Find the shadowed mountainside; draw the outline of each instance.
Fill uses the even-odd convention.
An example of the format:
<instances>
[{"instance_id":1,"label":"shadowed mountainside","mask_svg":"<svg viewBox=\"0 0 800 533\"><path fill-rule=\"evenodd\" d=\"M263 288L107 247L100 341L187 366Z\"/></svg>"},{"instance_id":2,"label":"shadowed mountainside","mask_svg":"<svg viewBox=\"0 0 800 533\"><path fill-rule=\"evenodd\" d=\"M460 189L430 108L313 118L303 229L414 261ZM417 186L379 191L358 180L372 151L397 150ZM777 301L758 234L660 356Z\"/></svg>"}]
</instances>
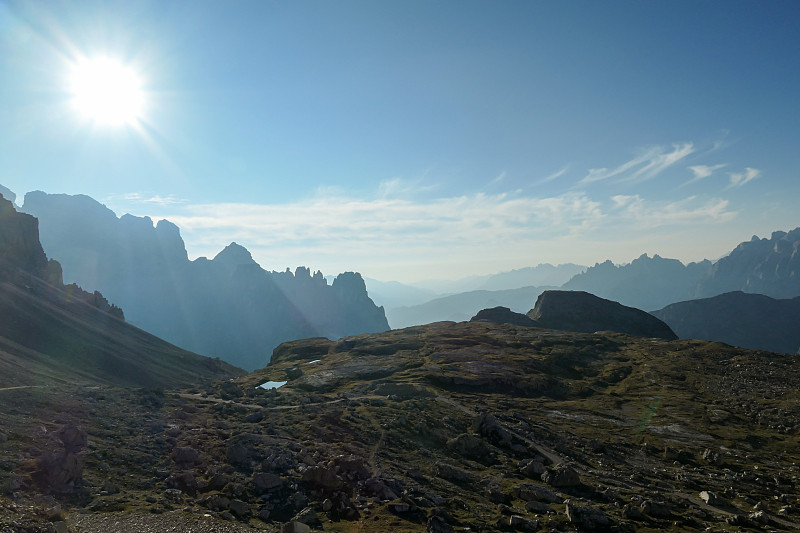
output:
<instances>
[{"instance_id":1,"label":"shadowed mountainside","mask_svg":"<svg viewBox=\"0 0 800 533\"><path fill-rule=\"evenodd\" d=\"M699 339L724 342L731 345L791 354L800 353L800 297L789 299L774 299L764 295L746 293L739 291L722 294L714 297L675 303L651 314L667 323L680 338Z\"/></svg>"},{"instance_id":2,"label":"shadowed mountainside","mask_svg":"<svg viewBox=\"0 0 800 533\"><path fill-rule=\"evenodd\" d=\"M62 286L60 264L46 258L38 239L37 220L32 216L16 212L8 200L0 198L0 386L50 385L67 382L152 387L184 386L242 374L240 370L222 362L184 351L124 322L121 309L112 305L98 292L91 294L74 285Z\"/></svg>"},{"instance_id":3,"label":"shadowed mountainside","mask_svg":"<svg viewBox=\"0 0 800 533\"><path fill-rule=\"evenodd\" d=\"M65 279L96 288L124 308L130 322L185 349L220 358L249 370L265 365L273 348L283 341L313 336L337 337L389 329L384 312L369 299L362 279L358 273L341 273L330 286L319 271L312 276L308 268L300 267L294 272L267 272L256 263L244 247L233 242L210 261L204 257L190 262L178 227L163 219L154 226L149 217L117 216L110 210L87 196L51 195L34 191L25 196L24 210L39 217L42 242L46 252L63 264Z\"/></svg>"}]
</instances>

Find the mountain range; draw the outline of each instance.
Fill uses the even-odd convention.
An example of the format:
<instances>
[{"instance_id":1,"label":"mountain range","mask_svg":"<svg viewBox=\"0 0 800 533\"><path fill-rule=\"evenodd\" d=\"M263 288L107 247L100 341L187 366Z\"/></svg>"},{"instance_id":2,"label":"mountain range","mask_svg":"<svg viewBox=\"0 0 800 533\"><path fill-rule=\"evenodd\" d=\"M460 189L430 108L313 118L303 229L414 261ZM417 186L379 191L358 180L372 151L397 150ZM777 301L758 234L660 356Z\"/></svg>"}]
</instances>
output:
<instances>
[{"instance_id":1,"label":"mountain range","mask_svg":"<svg viewBox=\"0 0 800 533\"><path fill-rule=\"evenodd\" d=\"M212 259L202 258L190 261L177 226L163 219L154 225L150 217L120 216L88 196L52 195L37 191L26 194L23 209L38 218L42 244L46 252L62 264L65 279L99 290L115 303L124 308L129 322L188 350L221 358L241 368L252 369L265 365L275 347L283 341L316 336L335 338L358 333L384 331L389 327L383 311L369 299L364 282L359 273L341 273L330 286L319 271L312 275L309 268L299 267L293 272L268 272L259 266L244 247L233 242Z\"/></svg>"},{"instance_id":2,"label":"mountain range","mask_svg":"<svg viewBox=\"0 0 800 533\"><path fill-rule=\"evenodd\" d=\"M211 359L180 349L125 322L121 308L111 304L100 292L90 293L73 284L65 286L62 282L60 265L52 259L48 260L38 240L37 220L33 217L16 211L10 201L0 197L0 387L49 386L56 383L104 384L145 387L188 386L240 375L242 371L217 359Z\"/></svg>"}]
</instances>

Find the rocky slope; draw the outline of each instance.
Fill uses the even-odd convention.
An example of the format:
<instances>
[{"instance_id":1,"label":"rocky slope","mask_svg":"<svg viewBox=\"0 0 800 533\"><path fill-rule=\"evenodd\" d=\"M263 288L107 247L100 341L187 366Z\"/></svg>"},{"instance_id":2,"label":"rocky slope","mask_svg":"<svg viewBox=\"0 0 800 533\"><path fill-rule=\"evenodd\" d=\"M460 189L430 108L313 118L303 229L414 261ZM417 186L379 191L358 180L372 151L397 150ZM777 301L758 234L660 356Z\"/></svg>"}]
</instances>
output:
<instances>
[{"instance_id":1,"label":"rocky slope","mask_svg":"<svg viewBox=\"0 0 800 533\"><path fill-rule=\"evenodd\" d=\"M338 340L306 339L280 345L267 368L216 386L160 395L118 388L70 389L70 402L56 401L58 389L0 391L10 408L0 414L0 484L5 494L0 504L7 512L0 524L24 524L30 532L65 526L74 532L100 531L111 523L145 523L151 528L213 529L234 524L264 531L309 531L303 523L324 531L684 531L795 530L800 529L798 432L800 428L800 369L796 358L699 341L670 341L608 333L575 333L484 322L442 323ZM77 455L84 467L54 477L41 456L59 452ZM257 387L265 381L288 382L277 390Z\"/></svg>"},{"instance_id":2,"label":"rocky slope","mask_svg":"<svg viewBox=\"0 0 800 533\"><path fill-rule=\"evenodd\" d=\"M738 291L709 298L688 301L672 304L651 314L667 323L680 338L687 338L719 341L736 346L793 354L800 353L800 297L778 300L759 294L750 294Z\"/></svg>"},{"instance_id":3,"label":"rocky slope","mask_svg":"<svg viewBox=\"0 0 800 533\"><path fill-rule=\"evenodd\" d=\"M47 259L38 240L37 220L32 216L16 212L8 200L0 198L0 387L48 386L55 383L106 384L146 387L183 386L242 374L240 370L221 362L184 351L124 322L122 310L108 302L99 292L89 293L74 285L64 286L61 281L61 268L57 262Z\"/></svg>"},{"instance_id":4,"label":"rocky slope","mask_svg":"<svg viewBox=\"0 0 800 533\"><path fill-rule=\"evenodd\" d=\"M154 226L150 218L125 215L119 218L110 210L87 196L49 195L42 192L26 193L24 210L39 217L42 243L47 253L62 262L65 279L96 288L123 308L130 322L185 349L222 359L244 368L252 369L266 365L273 348L283 341L319 335L333 338L360 333L387 330L388 326L383 310L370 301L360 274L343 273L329 286L319 271L312 276L309 269L301 267L294 272L267 272L256 263L245 248L234 242L211 260L205 258L189 261L178 227L163 219Z\"/></svg>"}]
</instances>

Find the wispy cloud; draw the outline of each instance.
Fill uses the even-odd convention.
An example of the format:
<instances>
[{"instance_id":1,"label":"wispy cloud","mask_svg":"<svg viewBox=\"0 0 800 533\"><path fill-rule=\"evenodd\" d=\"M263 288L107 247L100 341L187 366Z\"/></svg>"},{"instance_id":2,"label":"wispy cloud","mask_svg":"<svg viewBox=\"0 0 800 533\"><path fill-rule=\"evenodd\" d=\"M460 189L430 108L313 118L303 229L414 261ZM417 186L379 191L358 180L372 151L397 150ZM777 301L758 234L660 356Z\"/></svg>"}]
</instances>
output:
<instances>
[{"instance_id":1,"label":"wispy cloud","mask_svg":"<svg viewBox=\"0 0 800 533\"><path fill-rule=\"evenodd\" d=\"M701 202L694 196L671 202L648 201L637 195L618 195L612 197L615 218L622 222L634 225L638 231L666 226L689 226L706 223L723 223L732 220L738 213L728 209L729 204L727 200L716 198Z\"/></svg>"},{"instance_id":2,"label":"wispy cloud","mask_svg":"<svg viewBox=\"0 0 800 533\"><path fill-rule=\"evenodd\" d=\"M740 187L753 180L757 178L761 175L761 170L753 168L747 167L744 172L740 173L730 173L729 175L730 181L727 189L733 188Z\"/></svg>"},{"instance_id":3,"label":"wispy cloud","mask_svg":"<svg viewBox=\"0 0 800 533\"><path fill-rule=\"evenodd\" d=\"M231 203L175 206L171 213L162 210L160 214L180 226L191 255L213 256L232 240L245 245L263 266L279 270L304 264L333 273L348 269L356 269L377 275L381 272L403 272L390 280L405 276L421 279L438 267L438 276L458 268L473 272L477 264L493 264L492 271L538 259L580 261L583 253L594 259L629 241L646 239L651 230L679 227L685 228L728 221L736 215L724 200L701 201L693 197L674 202L651 201L637 195L595 199L584 193L572 192L556 196L535 197L518 194L474 194L423 200L377 196L369 199L340 196L316 197L288 204L251 204Z\"/></svg>"},{"instance_id":4,"label":"wispy cloud","mask_svg":"<svg viewBox=\"0 0 800 533\"><path fill-rule=\"evenodd\" d=\"M726 166L726 164L718 164L710 166L706 165L700 165L692 166L688 167L692 172L694 176L688 183L689 183L701 180L711 176L714 172Z\"/></svg>"},{"instance_id":5,"label":"wispy cloud","mask_svg":"<svg viewBox=\"0 0 800 533\"><path fill-rule=\"evenodd\" d=\"M117 196L106 197L103 202L117 202L121 200L127 202L141 204L149 204L164 207L185 203L187 201L172 195L164 196L147 194L137 192L127 193Z\"/></svg>"},{"instance_id":6,"label":"wispy cloud","mask_svg":"<svg viewBox=\"0 0 800 533\"><path fill-rule=\"evenodd\" d=\"M495 185L503 181L507 175L508 174L504 171L500 173L494 178L489 182L489 185Z\"/></svg>"},{"instance_id":7,"label":"wispy cloud","mask_svg":"<svg viewBox=\"0 0 800 533\"><path fill-rule=\"evenodd\" d=\"M538 182L539 184L546 183L553 181L559 178L565 174L569 170L570 166L569 163L557 171L542 179Z\"/></svg>"},{"instance_id":8,"label":"wispy cloud","mask_svg":"<svg viewBox=\"0 0 800 533\"><path fill-rule=\"evenodd\" d=\"M671 151L664 147L658 146L648 148L636 157L612 169L604 168L590 169L587 175L578 183L588 184L616 178L615 182L639 182L651 180L669 168L682 160L694 152L694 148L692 142L682 144L673 144Z\"/></svg>"},{"instance_id":9,"label":"wispy cloud","mask_svg":"<svg viewBox=\"0 0 800 533\"><path fill-rule=\"evenodd\" d=\"M386 198L409 197L434 190L435 186L429 183L425 183L422 178L414 179L406 179L398 177L380 181L378 188L378 195L382 198Z\"/></svg>"}]
</instances>

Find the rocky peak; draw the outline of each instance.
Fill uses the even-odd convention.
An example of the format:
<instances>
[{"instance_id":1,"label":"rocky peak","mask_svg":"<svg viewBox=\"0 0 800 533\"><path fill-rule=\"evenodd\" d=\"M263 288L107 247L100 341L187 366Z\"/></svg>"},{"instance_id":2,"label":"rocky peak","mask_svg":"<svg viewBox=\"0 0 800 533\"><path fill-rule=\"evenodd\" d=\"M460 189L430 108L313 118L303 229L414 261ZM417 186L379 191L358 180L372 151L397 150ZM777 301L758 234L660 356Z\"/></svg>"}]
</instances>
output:
<instances>
[{"instance_id":1,"label":"rocky peak","mask_svg":"<svg viewBox=\"0 0 800 533\"><path fill-rule=\"evenodd\" d=\"M13 203L15 202L16 198L16 194L9 189L2 185L0 185L0 196L1 196L6 199Z\"/></svg>"},{"instance_id":2,"label":"rocky peak","mask_svg":"<svg viewBox=\"0 0 800 533\"><path fill-rule=\"evenodd\" d=\"M11 201L0 196L0 273L4 279L18 282L22 282L29 276L41 279L58 286L62 286L61 268L57 262L48 260L39 241L38 222L35 217L16 211Z\"/></svg>"},{"instance_id":3,"label":"rocky peak","mask_svg":"<svg viewBox=\"0 0 800 533\"><path fill-rule=\"evenodd\" d=\"M367 292L366 285L360 273L356 272L345 272L338 275L334 280L332 286L335 292L341 295L349 295L350 298L357 298L359 299L367 297Z\"/></svg>"},{"instance_id":4,"label":"rocky peak","mask_svg":"<svg viewBox=\"0 0 800 533\"><path fill-rule=\"evenodd\" d=\"M676 335L665 323L646 312L609 300L604 299L583 291L566 291L550 290L542 293L537 300L535 307L526 315L539 326L546 328L580 332L611 331L639 336L669 339L677 339Z\"/></svg>"},{"instance_id":5,"label":"rocky peak","mask_svg":"<svg viewBox=\"0 0 800 533\"><path fill-rule=\"evenodd\" d=\"M235 242L233 242L227 246L213 258L214 263L217 263L229 267L230 269L234 269L240 266L258 266L258 264L254 261L250 252L244 247Z\"/></svg>"}]
</instances>

